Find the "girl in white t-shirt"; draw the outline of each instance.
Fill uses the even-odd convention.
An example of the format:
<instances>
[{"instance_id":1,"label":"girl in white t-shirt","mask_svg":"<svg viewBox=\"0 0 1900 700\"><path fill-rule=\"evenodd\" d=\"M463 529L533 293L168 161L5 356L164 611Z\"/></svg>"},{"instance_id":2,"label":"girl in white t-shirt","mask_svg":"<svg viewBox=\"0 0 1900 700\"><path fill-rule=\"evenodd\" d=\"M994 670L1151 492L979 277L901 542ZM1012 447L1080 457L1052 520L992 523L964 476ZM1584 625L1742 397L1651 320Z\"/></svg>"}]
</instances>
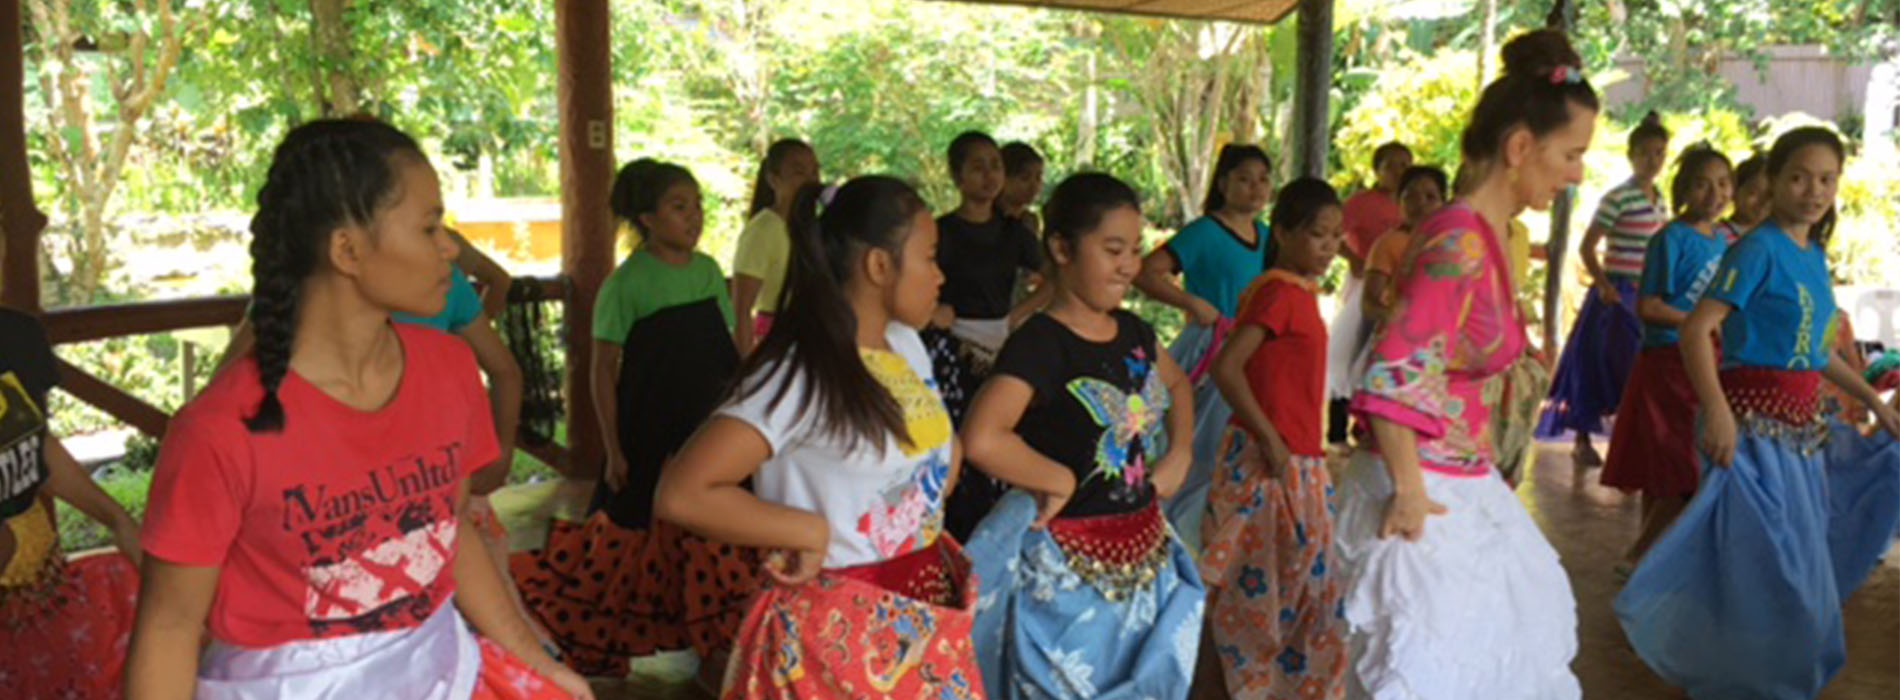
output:
<instances>
[{"instance_id":1,"label":"girl in white t-shirt","mask_svg":"<svg viewBox=\"0 0 1900 700\"><path fill-rule=\"evenodd\" d=\"M969 563L952 539L942 536L942 499L955 481L959 457L950 421L932 378L929 359L915 329L929 321L943 277L934 263L938 229L914 189L894 178L872 176L848 181L821 206L816 186L801 191L790 224L793 242L789 302L759 347L747 360L734 395L686 445L663 475L656 499L657 516L715 540L772 550L765 569L774 582L759 595L740 629L723 690L727 699L851 697L876 689L889 697L975 698L982 696L970 639L974 593Z\"/></svg>"}]
</instances>

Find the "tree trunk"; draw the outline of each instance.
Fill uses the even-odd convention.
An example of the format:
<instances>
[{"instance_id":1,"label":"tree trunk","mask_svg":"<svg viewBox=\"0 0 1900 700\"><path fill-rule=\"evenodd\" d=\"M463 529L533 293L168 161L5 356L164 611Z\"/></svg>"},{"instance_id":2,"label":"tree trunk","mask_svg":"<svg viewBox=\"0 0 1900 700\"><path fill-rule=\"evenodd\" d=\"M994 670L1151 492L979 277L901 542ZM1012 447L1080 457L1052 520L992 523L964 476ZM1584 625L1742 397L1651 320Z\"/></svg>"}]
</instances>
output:
<instances>
[{"instance_id":1,"label":"tree trunk","mask_svg":"<svg viewBox=\"0 0 1900 700\"><path fill-rule=\"evenodd\" d=\"M355 115L362 110L358 86L351 73L352 51L350 29L345 17L350 0L309 0L313 20L312 37L314 52L318 58L318 106L324 116L339 117Z\"/></svg>"},{"instance_id":2,"label":"tree trunk","mask_svg":"<svg viewBox=\"0 0 1900 700\"><path fill-rule=\"evenodd\" d=\"M25 136L24 101L24 65L23 22L20 4L16 2L0 2L0 124L7 125L0 128L0 238L5 244L0 249L0 304L34 312L41 307L39 254L42 249L40 238L47 219L34 203Z\"/></svg>"},{"instance_id":3,"label":"tree trunk","mask_svg":"<svg viewBox=\"0 0 1900 700\"><path fill-rule=\"evenodd\" d=\"M1491 69L1495 47L1495 37L1497 13L1497 0L1484 0L1478 57L1478 92L1481 93L1483 89L1491 80Z\"/></svg>"},{"instance_id":4,"label":"tree trunk","mask_svg":"<svg viewBox=\"0 0 1900 700\"><path fill-rule=\"evenodd\" d=\"M87 304L99 288L112 261L105 223L128 156L140 136L139 125L165 87L182 51L185 37L203 23L203 9L182 20L174 15L171 0L156 2L156 18L148 0L133 0L131 11L139 21L131 26L150 28L123 34L123 48L109 49L107 85L113 101L107 140L102 145L93 110L92 76L86 64L75 56L74 41L83 33L74 28L69 1L29 0L33 21L40 38L38 48L41 65L58 65L57 71L42 71L41 86L50 119L48 149L60 168L67 193L65 209L73 228L64 247L70 268L62 298Z\"/></svg>"}]
</instances>

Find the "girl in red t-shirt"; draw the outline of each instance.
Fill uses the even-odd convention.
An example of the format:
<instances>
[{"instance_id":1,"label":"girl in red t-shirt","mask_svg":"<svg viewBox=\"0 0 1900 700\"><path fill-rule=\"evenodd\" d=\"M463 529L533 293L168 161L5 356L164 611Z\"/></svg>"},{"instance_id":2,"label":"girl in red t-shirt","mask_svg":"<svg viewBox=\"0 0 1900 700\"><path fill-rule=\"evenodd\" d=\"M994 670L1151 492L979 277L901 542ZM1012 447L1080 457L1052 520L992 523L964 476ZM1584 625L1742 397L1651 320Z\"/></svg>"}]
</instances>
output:
<instances>
[{"instance_id":1,"label":"girl in red t-shirt","mask_svg":"<svg viewBox=\"0 0 1900 700\"><path fill-rule=\"evenodd\" d=\"M474 358L466 345L443 333L389 320L392 311L427 316L441 311L456 247L445 228L438 178L412 138L385 124L360 120L322 120L293 129L276 151L252 223L254 351L225 371L171 420L155 472L144 530L144 583L126 672L129 697L260 697L592 698L585 681L544 652L505 589L480 538L461 538L471 473L495 460L499 448Z\"/></svg>"},{"instance_id":2,"label":"girl in red t-shirt","mask_svg":"<svg viewBox=\"0 0 1900 700\"><path fill-rule=\"evenodd\" d=\"M1327 495L1331 488L1322 436L1328 333L1318 307L1318 277L1326 271L1343 242L1342 212L1336 191L1320 179L1305 178L1288 183L1281 191L1270 222L1278 251L1272 267L1252 283L1242 298L1236 329L1215 359L1213 378L1234 414L1223 440L1203 530L1202 574L1209 588L1212 648L1236 652L1217 655L1230 696L1241 700L1288 697L1332 697L1343 691L1347 659L1339 610L1341 587L1327 560L1333 529Z\"/></svg>"}]
</instances>

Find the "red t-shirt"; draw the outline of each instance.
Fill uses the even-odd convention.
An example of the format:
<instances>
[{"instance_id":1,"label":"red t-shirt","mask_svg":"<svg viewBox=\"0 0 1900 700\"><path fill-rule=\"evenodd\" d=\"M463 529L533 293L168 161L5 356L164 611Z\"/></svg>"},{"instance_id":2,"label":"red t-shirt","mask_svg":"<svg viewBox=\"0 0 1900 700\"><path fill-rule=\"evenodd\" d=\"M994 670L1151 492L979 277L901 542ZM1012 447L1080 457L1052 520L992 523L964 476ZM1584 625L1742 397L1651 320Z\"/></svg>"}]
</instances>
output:
<instances>
[{"instance_id":1,"label":"red t-shirt","mask_svg":"<svg viewBox=\"0 0 1900 700\"><path fill-rule=\"evenodd\" d=\"M1347 237L1346 244L1358 257L1365 258L1379 237L1403 224L1403 213L1399 203L1394 197L1376 190L1365 190L1347 199L1343 206L1343 225Z\"/></svg>"},{"instance_id":2,"label":"red t-shirt","mask_svg":"<svg viewBox=\"0 0 1900 700\"><path fill-rule=\"evenodd\" d=\"M1276 268L1257 278L1243 295L1237 324L1257 326L1266 331L1266 338L1245 364L1245 375L1254 397L1293 455L1323 457L1322 414L1324 407L1328 337L1326 324L1320 314L1315 283ZM1231 423L1240 426L1237 416Z\"/></svg>"},{"instance_id":3,"label":"red t-shirt","mask_svg":"<svg viewBox=\"0 0 1900 700\"><path fill-rule=\"evenodd\" d=\"M238 646L265 647L298 640L340 636L413 626L430 616L456 590L451 568L457 545L457 494L469 473L497 458L498 446L477 365L469 348L454 336L406 324L393 324L404 350L404 373L393 399L379 410L361 411L340 403L292 372L286 375L278 393L288 416L282 433L252 433L243 424L263 395L254 360L247 357L221 374L170 421L153 478L141 541L148 554L178 565L221 567L208 625L215 639Z\"/></svg>"}]
</instances>

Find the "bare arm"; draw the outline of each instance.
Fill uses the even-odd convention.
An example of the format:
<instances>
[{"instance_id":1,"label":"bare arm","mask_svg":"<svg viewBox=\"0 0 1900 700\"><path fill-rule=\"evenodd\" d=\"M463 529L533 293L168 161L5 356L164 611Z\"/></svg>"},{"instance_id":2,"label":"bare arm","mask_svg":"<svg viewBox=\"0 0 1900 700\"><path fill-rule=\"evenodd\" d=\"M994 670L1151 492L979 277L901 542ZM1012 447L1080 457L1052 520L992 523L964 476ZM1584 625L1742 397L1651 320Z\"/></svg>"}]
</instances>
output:
<instances>
[{"instance_id":1,"label":"bare arm","mask_svg":"<svg viewBox=\"0 0 1900 700\"><path fill-rule=\"evenodd\" d=\"M761 279L747 275L736 274L732 277L731 292L735 321L734 336L741 355L748 355L762 339L754 337L754 307L758 300L763 284Z\"/></svg>"},{"instance_id":2,"label":"bare arm","mask_svg":"<svg viewBox=\"0 0 1900 700\"><path fill-rule=\"evenodd\" d=\"M1900 415L1896 415L1893 407L1883 402L1875 389L1867 383L1861 373L1845 360L1839 352L1830 353L1829 363L1823 370L1823 376L1868 408L1876 417L1882 428L1896 437L1900 437Z\"/></svg>"},{"instance_id":3,"label":"bare arm","mask_svg":"<svg viewBox=\"0 0 1900 700\"><path fill-rule=\"evenodd\" d=\"M978 392L965 419L961 434L968 460L979 469L1002 481L1045 496L1045 511L1037 523L1044 524L1064 505L1077 486L1073 473L1065 466L1047 457L1030 446L1016 433L1015 428L1034 395L1034 388L1018 377L998 374L991 377Z\"/></svg>"},{"instance_id":4,"label":"bare arm","mask_svg":"<svg viewBox=\"0 0 1900 700\"><path fill-rule=\"evenodd\" d=\"M504 485L513 462L523 391L523 378L519 367L486 315L482 314L458 332L474 352L478 363L488 378L490 405L501 450L495 463L481 469L471 479L471 492L485 496Z\"/></svg>"},{"instance_id":5,"label":"bare arm","mask_svg":"<svg viewBox=\"0 0 1900 700\"><path fill-rule=\"evenodd\" d=\"M1136 287L1151 298L1183 311L1191 311L1190 306L1196 298L1179 285L1174 278L1179 272L1178 260L1165 245L1148 253L1143 259L1140 271L1134 282Z\"/></svg>"},{"instance_id":6,"label":"bare arm","mask_svg":"<svg viewBox=\"0 0 1900 700\"><path fill-rule=\"evenodd\" d=\"M772 456L771 446L756 428L741 420L727 416L715 416L700 428L661 473L655 496L655 515L711 540L743 546L823 553L828 547L830 536L826 518L812 512L761 500L741 484Z\"/></svg>"},{"instance_id":7,"label":"bare arm","mask_svg":"<svg viewBox=\"0 0 1900 700\"><path fill-rule=\"evenodd\" d=\"M1730 465L1736 441L1736 426L1732 410L1720 385L1717 356L1713 335L1734 307L1725 302L1705 297L1691 311L1681 328L1679 343L1688 377L1703 410L1701 448L1710 459L1723 466Z\"/></svg>"},{"instance_id":8,"label":"bare arm","mask_svg":"<svg viewBox=\"0 0 1900 700\"><path fill-rule=\"evenodd\" d=\"M607 468L603 470L602 477L610 486L617 489L624 483L626 466L620 441L617 396L622 349L620 344L595 339L592 364L590 373L592 396L608 461Z\"/></svg>"},{"instance_id":9,"label":"bare arm","mask_svg":"<svg viewBox=\"0 0 1900 700\"><path fill-rule=\"evenodd\" d=\"M457 231L450 231L459 248L456 264L483 286L482 305L484 313L491 318L498 318L505 309L508 297L513 284L513 278L505 268L470 243Z\"/></svg>"},{"instance_id":10,"label":"bare arm","mask_svg":"<svg viewBox=\"0 0 1900 700\"><path fill-rule=\"evenodd\" d=\"M184 566L148 556L143 563L137 612L125 668L125 688L127 700L188 700L194 696L199 656L208 613L216 590L220 568L214 567Z\"/></svg>"},{"instance_id":11,"label":"bare arm","mask_svg":"<svg viewBox=\"0 0 1900 700\"><path fill-rule=\"evenodd\" d=\"M457 609L473 628L484 637L494 642L539 673L571 692L585 688L585 681L550 656L516 606L482 537L458 535L453 566L456 588L453 600ZM470 518L467 509L468 485L465 481L457 496L460 533L475 533L481 530Z\"/></svg>"},{"instance_id":12,"label":"bare arm","mask_svg":"<svg viewBox=\"0 0 1900 700\"><path fill-rule=\"evenodd\" d=\"M1607 284L1601 256L1598 249L1604 239L1609 234L1609 229L1599 224L1593 223L1587 228L1579 249L1581 259L1594 284Z\"/></svg>"},{"instance_id":13,"label":"bare arm","mask_svg":"<svg viewBox=\"0 0 1900 700\"><path fill-rule=\"evenodd\" d=\"M118 548L138 566L144 553L139 547L138 524L127 511L100 488L58 439L48 435L44 441L44 455L50 474L45 488L47 493L70 504L96 522L112 531Z\"/></svg>"},{"instance_id":14,"label":"bare arm","mask_svg":"<svg viewBox=\"0 0 1900 700\"><path fill-rule=\"evenodd\" d=\"M1417 435L1411 428L1378 416L1371 416L1371 430L1394 488L1394 494L1388 503L1380 531L1381 538L1399 534L1409 541L1416 541L1424 536L1424 528L1427 515L1446 513L1446 508L1430 499L1426 493L1422 468L1417 449Z\"/></svg>"},{"instance_id":15,"label":"bare arm","mask_svg":"<svg viewBox=\"0 0 1900 700\"><path fill-rule=\"evenodd\" d=\"M1384 301L1386 288L1391 280L1391 276L1384 272L1375 270L1368 270L1365 274L1365 284L1362 296L1362 309L1367 318L1375 320L1384 320L1389 314L1392 307Z\"/></svg>"},{"instance_id":16,"label":"bare arm","mask_svg":"<svg viewBox=\"0 0 1900 700\"><path fill-rule=\"evenodd\" d=\"M1638 317L1644 322L1655 325L1676 328L1681 327L1686 321L1689 314L1668 304L1659 296L1645 296L1638 301Z\"/></svg>"},{"instance_id":17,"label":"bare arm","mask_svg":"<svg viewBox=\"0 0 1900 700\"><path fill-rule=\"evenodd\" d=\"M1170 396L1170 406L1167 417L1168 421L1169 449L1155 468L1150 478L1162 498L1170 498L1176 493L1184 481L1191 466L1195 419L1194 408L1194 389L1186 374L1174 361L1170 353L1163 351L1158 353L1157 367Z\"/></svg>"},{"instance_id":18,"label":"bare arm","mask_svg":"<svg viewBox=\"0 0 1900 700\"><path fill-rule=\"evenodd\" d=\"M1217 389L1232 409L1235 417L1266 455L1270 456L1268 467L1276 477L1290 452L1282 437L1262 409L1245 376L1245 365L1266 339L1266 331L1258 325L1242 324L1231 334L1216 356L1211 371Z\"/></svg>"}]
</instances>

